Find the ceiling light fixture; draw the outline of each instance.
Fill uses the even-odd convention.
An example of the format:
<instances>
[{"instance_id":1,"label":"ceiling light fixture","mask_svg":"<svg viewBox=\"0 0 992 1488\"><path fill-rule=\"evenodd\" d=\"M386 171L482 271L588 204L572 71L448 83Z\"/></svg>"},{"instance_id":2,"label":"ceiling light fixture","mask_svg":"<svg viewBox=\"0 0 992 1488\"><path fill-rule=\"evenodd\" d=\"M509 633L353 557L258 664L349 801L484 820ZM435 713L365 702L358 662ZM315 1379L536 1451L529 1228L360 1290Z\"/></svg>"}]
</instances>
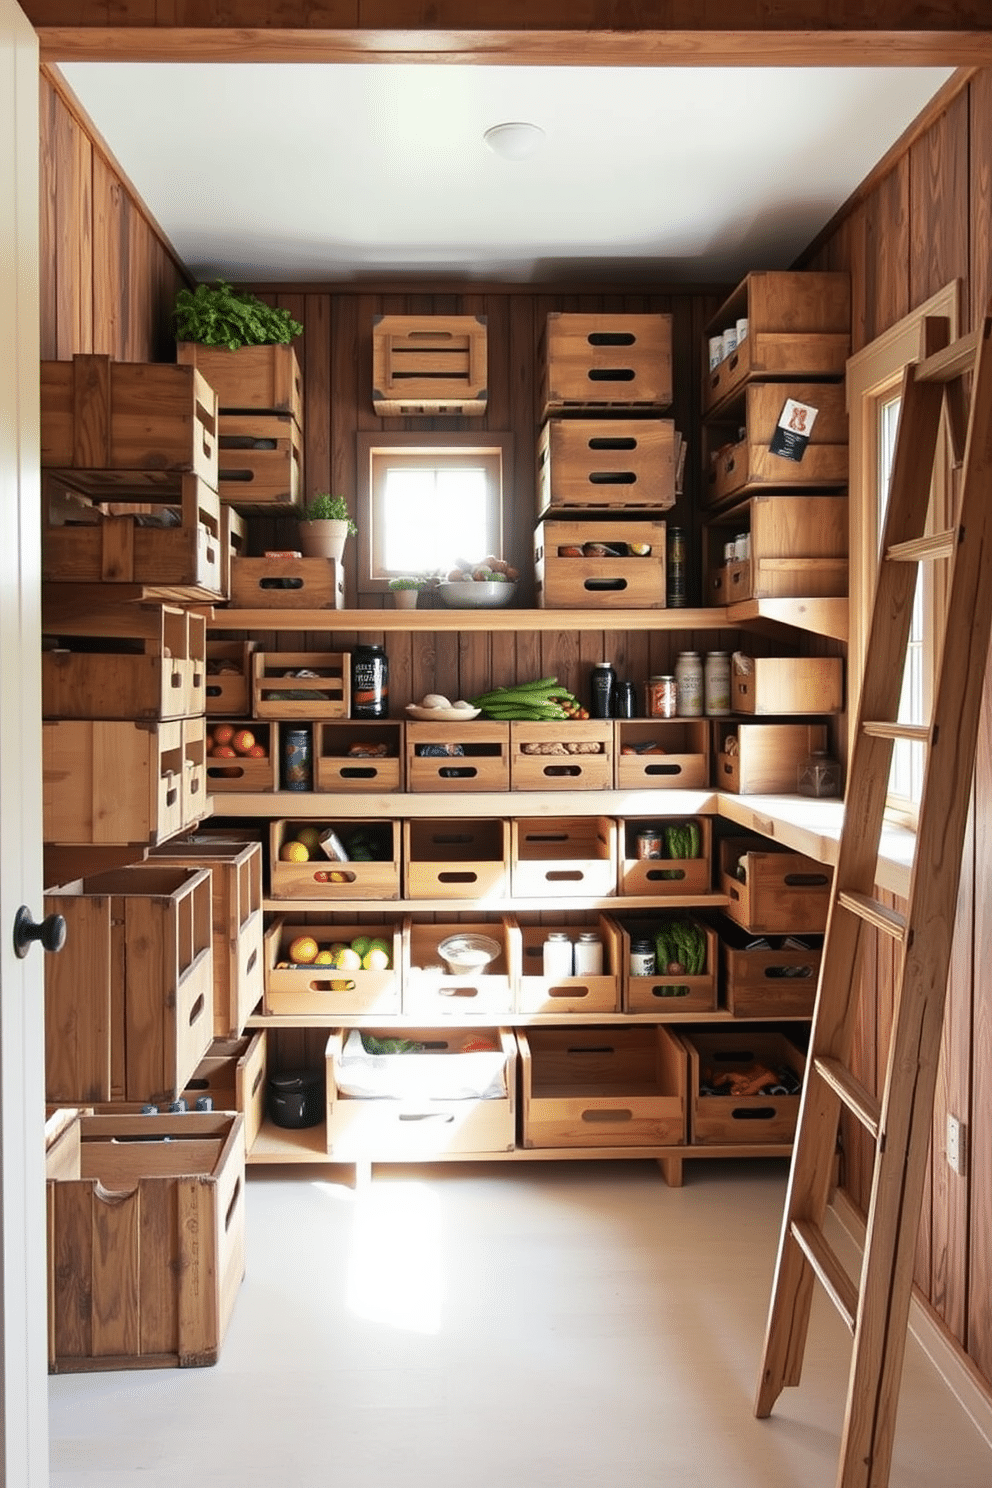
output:
<instances>
[{"instance_id":1,"label":"ceiling light fixture","mask_svg":"<svg viewBox=\"0 0 992 1488\"><path fill-rule=\"evenodd\" d=\"M497 124L486 130L483 137L484 141L494 153L505 159L514 161L526 159L535 153L540 147L544 139L544 131L534 123L514 121Z\"/></svg>"}]
</instances>

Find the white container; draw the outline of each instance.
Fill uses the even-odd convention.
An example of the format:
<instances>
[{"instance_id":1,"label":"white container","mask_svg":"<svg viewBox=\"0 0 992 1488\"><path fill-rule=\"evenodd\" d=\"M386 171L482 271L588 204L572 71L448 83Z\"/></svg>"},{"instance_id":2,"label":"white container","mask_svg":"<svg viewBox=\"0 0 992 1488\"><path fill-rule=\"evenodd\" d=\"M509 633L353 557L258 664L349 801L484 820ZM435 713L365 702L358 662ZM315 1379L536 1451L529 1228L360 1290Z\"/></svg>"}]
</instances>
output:
<instances>
[{"instance_id":1,"label":"white container","mask_svg":"<svg viewBox=\"0 0 992 1488\"><path fill-rule=\"evenodd\" d=\"M749 329L749 322L747 318L742 318L737 320L736 325L736 334L738 347L747 337Z\"/></svg>"},{"instance_id":2,"label":"white container","mask_svg":"<svg viewBox=\"0 0 992 1488\"><path fill-rule=\"evenodd\" d=\"M739 562L748 560L750 549L749 533L736 534L734 545L734 559Z\"/></svg>"},{"instance_id":3,"label":"white container","mask_svg":"<svg viewBox=\"0 0 992 1488\"><path fill-rule=\"evenodd\" d=\"M712 372L719 364L723 357L723 335L719 335L709 338L708 348L709 352L709 367Z\"/></svg>"},{"instance_id":4,"label":"white container","mask_svg":"<svg viewBox=\"0 0 992 1488\"><path fill-rule=\"evenodd\" d=\"M550 932L543 946L543 975L548 978L563 978L573 975L573 944L565 932Z\"/></svg>"},{"instance_id":5,"label":"white container","mask_svg":"<svg viewBox=\"0 0 992 1488\"><path fill-rule=\"evenodd\" d=\"M574 948L574 976L598 976L603 974L603 945L595 931L581 932Z\"/></svg>"},{"instance_id":6,"label":"white container","mask_svg":"<svg viewBox=\"0 0 992 1488\"><path fill-rule=\"evenodd\" d=\"M738 342L736 327L725 329L722 336L723 346L723 355L724 359L728 357L736 350Z\"/></svg>"},{"instance_id":7,"label":"white container","mask_svg":"<svg viewBox=\"0 0 992 1488\"><path fill-rule=\"evenodd\" d=\"M704 704L706 716L727 716L731 710L731 693L730 680L731 674L729 653L719 652L711 652L706 655L704 670Z\"/></svg>"},{"instance_id":8,"label":"white container","mask_svg":"<svg viewBox=\"0 0 992 1488\"><path fill-rule=\"evenodd\" d=\"M684 652L679 654L675 669L677 696L677 717L699 717L703 716L704 691L703 665L699 654L694 652Z\"/></svg>"}]
</instances>

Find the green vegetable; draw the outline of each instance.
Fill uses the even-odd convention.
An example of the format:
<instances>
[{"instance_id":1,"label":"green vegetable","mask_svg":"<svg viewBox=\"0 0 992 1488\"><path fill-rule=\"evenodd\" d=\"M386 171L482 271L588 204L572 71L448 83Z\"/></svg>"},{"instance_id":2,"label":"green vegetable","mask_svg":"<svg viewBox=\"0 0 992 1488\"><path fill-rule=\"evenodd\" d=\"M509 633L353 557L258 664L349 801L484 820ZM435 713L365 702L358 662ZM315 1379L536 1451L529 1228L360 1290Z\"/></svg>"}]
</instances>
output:
<instances>
[{"instance_id":1,"label":"green vegetable","mask_svg":"<svg viewBox=\"0 0 992 1488\"><path fill-rule=\"evenodd\" d=\"M175 334L178 341L191 341L210 346L224 346L233 351L247 345L287 344L303 331L303 326L294 320L288 311L269 306L251 293L238 294L226 281L218 280L215 287L199 284L194 292L185 287L177 292L174 314Z\"/></svg>"},{"instance_id":2,"label":"green vegetable","mask_svg":"<svg viewBox=\"0 0 992 1488\"><path fill-rule=\"evenodd\" d=\"M379 1038L367 1032L361 1032L361 1039L365 1052L373 1055L398 1054L421 1052L424 1046L420 1042L398 1038Z\"/></svg>"}]
</instances>

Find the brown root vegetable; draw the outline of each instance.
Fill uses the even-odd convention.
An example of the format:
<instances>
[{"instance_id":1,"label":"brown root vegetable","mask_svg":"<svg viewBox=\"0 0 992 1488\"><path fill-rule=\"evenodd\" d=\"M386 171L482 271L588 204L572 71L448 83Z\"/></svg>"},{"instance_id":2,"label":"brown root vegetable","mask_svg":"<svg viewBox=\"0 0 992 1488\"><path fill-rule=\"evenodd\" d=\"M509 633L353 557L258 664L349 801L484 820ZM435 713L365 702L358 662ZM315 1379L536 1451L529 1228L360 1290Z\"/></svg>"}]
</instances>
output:
<instances>
[{"instance_id":1,"label":"brown root vegetable","mask_svg":"<svg viewBox=\"0 0 992 1488\"><path fill-rule=\"evenodd\" d=\"M685 966L681 962L675 961L670 961L666 967L666 974L671 975L684 975L686 970Z\"/></svg>"}]
</instances>

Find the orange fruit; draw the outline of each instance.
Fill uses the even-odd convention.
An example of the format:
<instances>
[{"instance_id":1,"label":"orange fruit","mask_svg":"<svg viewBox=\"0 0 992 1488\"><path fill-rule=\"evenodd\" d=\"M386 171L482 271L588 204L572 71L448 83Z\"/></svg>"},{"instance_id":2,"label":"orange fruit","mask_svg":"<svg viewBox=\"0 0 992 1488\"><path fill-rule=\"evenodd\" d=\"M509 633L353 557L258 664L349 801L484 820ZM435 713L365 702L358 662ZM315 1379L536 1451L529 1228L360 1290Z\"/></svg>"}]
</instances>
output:
<instances>
[{"instance_id":1,"label":"orange fruit","mask_svg":"<svg viewBox=\"0 0 992 1488\"><path fill-rule=\"evenodd\" d=\"M213 739L215 744L229 744L233 738L235 731L232 725L226 724L217 724L213 730Z\"/></svg>"},{"instance_id":2,"label":"orange fruit","mask_svg":"<svg viewBox=\"0 0 992 1488\"><path fill-rule=\"evenodd\" d=\"M309 853L305 844L297 841L291 841L283 844L280 850L280 860L293 863L304 863L309 861Z\"/></svg>"},{"instance_id":3,"label":"orange fruit","mask_svg":"<svg viewBox=\"0 0 992 1488\"><path fill-rule=\"evenodd\" d=\"M255 743L247 751L247 757L256 759L268 757L268 752L266 747L259 743Z\"/></svg>"},{"instance_id":4,"label":"orange fruit","mask_svg":"<svg viewBox=\"0 0 992 1488\"><path fill-rule=\"evenodd\" d=\"M244 755L248 754L255 744L255 736L249 729L243 729L235 733L231 741L233 747L237 753Z\"/></svg>"},{"instance_id":5,"label":"orange fruit","mask_svg":"<svg viewBox=\"0 0 992 1488\"><path fill-rule=\"evenodd\" d=\"M295 939L288 948L288 955L291 962L297 965L306 965L314 962L318 954L319 949L316 941L310 936L302 936Z\"/></svg>"},{"instance_id":6,"label":"orange fruit","mask_svg":"<svg viewBox=\"0 0 992 1488\"><path fill-rule=\"evenodd\" d=\"M226 744L214 748L213 753L213 757L230 758L237 758L236 753L233 748Z\"/></svg>"}]
</instances>

